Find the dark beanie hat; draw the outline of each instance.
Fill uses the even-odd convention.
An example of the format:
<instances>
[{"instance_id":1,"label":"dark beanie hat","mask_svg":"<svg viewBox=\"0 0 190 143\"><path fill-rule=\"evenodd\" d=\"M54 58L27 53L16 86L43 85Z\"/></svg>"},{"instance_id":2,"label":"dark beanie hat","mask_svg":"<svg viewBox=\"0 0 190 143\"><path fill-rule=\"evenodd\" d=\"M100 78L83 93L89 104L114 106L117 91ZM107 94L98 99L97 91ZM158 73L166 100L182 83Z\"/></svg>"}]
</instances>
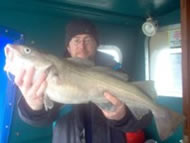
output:
<instances>
[{"instance_id":1,"label":"dark beanie hat","mask_svg":"<svg viewBox=\"0 0 190 143\"><path fill-rule=\"evenodd\" d=\"M86 19L77 19L72 21L67 25L66 29L65 42L65 46L67 47L71 39L75 36L79 34L88 34L92 36L96 41L98 45L99 43L99 42L96 29L95 25L88 20Z\"/></svg>"}]
</instances>

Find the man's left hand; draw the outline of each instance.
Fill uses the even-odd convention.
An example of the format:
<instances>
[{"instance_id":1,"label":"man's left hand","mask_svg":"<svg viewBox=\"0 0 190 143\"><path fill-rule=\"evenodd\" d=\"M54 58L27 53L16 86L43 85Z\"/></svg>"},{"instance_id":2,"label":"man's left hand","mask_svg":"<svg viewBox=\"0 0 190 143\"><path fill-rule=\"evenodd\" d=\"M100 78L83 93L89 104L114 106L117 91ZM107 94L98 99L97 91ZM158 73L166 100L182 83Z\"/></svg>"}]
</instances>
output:
<instances>
[{"instance_id":1,"label":"man's left hand","mask_svg":"<svg viewBox=\"0 0 190 143\"><path fill-rule=\"evenodd\" d=\"M107 100L112 103L115 108L115 110L113 111L109 111L101 109L104 115L107 119L116 120L120 120L125 116L127 112L126 111L126 107L124 103L122 102L117 98L110 93L108 92L104 92L104 95Z\"/></svg>"}]
</instances>

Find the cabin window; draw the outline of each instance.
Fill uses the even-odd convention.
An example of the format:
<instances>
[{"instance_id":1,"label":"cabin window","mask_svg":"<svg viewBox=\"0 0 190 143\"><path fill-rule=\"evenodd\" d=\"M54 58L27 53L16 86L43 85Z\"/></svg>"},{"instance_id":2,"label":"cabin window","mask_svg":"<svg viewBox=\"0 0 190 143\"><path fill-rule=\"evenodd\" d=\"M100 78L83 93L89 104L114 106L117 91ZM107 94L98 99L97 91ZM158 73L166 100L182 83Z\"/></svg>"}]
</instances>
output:
<instances>
[{"instance_id":1,"label":"cabin window","mask_svg":"<svg viewBox=\"0 0 190 143\"><path fill-rule=\"evenodd\" d=\"M98 47L98 51L108 54L112 56L113 56L114 60L118 63L122 64L122 55L121 51L117 46L113 45L101 45Z\"/></svg>"},{"instance_id":2,"label":"cabin window","mask_svg":"<svg viewBox=\"0 0 190 143\"><path fill-rule=\"evenodd\" d=\"M155 81L155 87L158 95L161 96L165 96L182 97L182 76L181 65L182 59L181 61L182 56L181 43L181 39L180 26L178 25L173 25L171 26L162 28L158 31L156 35L151 38L149 42L149 56L148 54L149 60L148 67L149 73L147 79L150 79Z\"/></svg>"}]
</instances>

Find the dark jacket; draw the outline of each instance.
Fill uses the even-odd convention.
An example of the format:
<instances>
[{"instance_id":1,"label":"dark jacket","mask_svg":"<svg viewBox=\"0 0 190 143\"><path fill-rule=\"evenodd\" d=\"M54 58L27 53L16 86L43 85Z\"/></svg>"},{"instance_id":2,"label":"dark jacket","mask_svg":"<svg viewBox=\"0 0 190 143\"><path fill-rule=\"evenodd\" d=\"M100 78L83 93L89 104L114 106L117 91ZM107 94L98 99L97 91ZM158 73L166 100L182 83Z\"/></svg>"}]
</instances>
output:
<instances>
[{"instance_id":1,"label":"dark jacket","mask_svg":"<svg viewBox=\"0 0 190 143\"><path fill-rule=\"evenodd\" d=\"M22 120L31 125L38 126L46 125L51 124L56 120L56 124L53 130L53 143L126 143L125 134L127 132L135 131L138 129L144 128L151 122L152 118L152 113L150 112L146 115L140 120L135 119L135 118L132 114L128 108L127 113L125 117L119 121L110 120L106 119L101 111L95 104L91 103L85 104L73 105L71 111L64 115L61 115L60 112L62 108L62 105L56 103L53 109L46 112L44 109L40 111L32 111L25 101L22 95L18 103L18 108L19 114ZM99 64L97 60L97 65L103 65L103 63Z\"/></svg>"}]
</instances>

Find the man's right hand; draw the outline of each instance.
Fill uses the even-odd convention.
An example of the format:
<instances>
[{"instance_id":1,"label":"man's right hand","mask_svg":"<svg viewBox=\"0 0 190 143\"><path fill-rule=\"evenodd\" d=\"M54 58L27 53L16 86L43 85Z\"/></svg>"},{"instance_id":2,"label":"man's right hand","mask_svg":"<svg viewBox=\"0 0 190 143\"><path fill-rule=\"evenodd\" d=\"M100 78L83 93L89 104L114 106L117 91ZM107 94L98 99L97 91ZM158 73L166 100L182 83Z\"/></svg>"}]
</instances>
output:
<instances>
[{"instance_id":1,"label":"man's right hand","mask_svg":"<svg viewBox=\"0 0 190 143\"><path fill-rule=\"evenodd\" d=\"M33 111L34 110L41 110L43 108L43 104L44 92L47 86L46 77L48 76L43 72L38 74L35 81L34 80L34 76L36 72L35 68L34 67L30 67L25 70L26 69L22 69L16 73L15 78L15 82L17 86L18 86L22 93L27 103Z\"/></svg>"}]
</instances>

